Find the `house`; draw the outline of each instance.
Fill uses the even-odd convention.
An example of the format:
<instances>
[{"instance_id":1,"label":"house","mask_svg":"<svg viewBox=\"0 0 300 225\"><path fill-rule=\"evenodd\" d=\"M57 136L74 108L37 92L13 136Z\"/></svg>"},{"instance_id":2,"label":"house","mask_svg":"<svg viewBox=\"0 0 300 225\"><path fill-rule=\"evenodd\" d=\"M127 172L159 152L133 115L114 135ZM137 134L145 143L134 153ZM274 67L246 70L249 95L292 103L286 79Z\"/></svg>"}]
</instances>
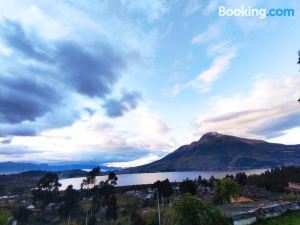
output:
<instances>
[{"instance_id":1,"label":"house","mask_svg":"<svg viewBox=\"0 0 300 225\"><path fill-rule=\"evenodd\" d=\"M299 194L300 192L300 183L293 182L289 182L288 185L287 190L293 193Z\"/></svg>"}]
</instances>

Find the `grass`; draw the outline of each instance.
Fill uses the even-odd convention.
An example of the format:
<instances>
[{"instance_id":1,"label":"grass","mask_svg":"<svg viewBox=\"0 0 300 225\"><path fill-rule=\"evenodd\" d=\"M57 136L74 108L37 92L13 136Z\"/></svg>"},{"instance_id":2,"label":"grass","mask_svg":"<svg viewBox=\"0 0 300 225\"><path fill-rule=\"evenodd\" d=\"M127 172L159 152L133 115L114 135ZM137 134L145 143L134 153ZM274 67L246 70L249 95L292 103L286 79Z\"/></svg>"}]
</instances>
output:
<instances>
[{"instance_id":1,"label":"grass","mask_svg":"<svg viewBox=\"0 0 300 225\"><path fill-rule=\"evenodd\" d=\"M8 218L11 216L9 212L5 210L2 211L2 209L0 209L1 210L0 213L0 225L8 225Z\"/></svg>"},{"instance_id":2,"label":"grass","mask_svg":"<svg viewBox=\"0 0 300 225\"><path fill-rule=\"evenodd\" d=\"M300 223L300 212L298 211L292 211L286 213L281 216L273 218L263 219L265 220L261 220L258 222L254 224L256 225L299 225Z\"/></svg>"}]
</instances>

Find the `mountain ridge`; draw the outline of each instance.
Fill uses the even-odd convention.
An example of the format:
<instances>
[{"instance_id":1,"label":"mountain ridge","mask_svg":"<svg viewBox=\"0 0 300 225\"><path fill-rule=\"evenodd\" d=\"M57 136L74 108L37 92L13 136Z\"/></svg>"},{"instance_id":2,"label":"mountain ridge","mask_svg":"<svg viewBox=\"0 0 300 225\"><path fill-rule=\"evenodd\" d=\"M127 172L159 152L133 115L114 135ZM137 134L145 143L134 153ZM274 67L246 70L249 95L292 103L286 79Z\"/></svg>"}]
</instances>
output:
<instances>
[{"instance_id":1,"label":"mountain ridge","mask_svg":"<svg viewBox=\"0 0 300 225\"><path fill-rule=\"evenodd\" d=\"M262 140L244 138L235 136L222 134L215 132L210 132L205 134L197 141L195 141L187 145L183 145L161 159L145 165L125 169L124 172L129 173L149 172L174 171L209 170L236 170L253 169L295 165L300 165L300 145L287 145L267 142Z\"/></svg>"}]
</instances>

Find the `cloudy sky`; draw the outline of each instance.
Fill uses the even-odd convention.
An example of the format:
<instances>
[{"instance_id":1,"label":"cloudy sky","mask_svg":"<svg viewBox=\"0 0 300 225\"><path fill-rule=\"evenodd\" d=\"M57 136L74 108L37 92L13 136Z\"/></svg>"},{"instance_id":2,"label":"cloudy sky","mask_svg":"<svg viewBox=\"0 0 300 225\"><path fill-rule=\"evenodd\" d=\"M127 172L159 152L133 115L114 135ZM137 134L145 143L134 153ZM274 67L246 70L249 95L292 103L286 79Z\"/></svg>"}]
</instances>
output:
<instances>
[{"instance_id":1,"label":"cloudy sky","mask_svg":"<svg viewBox=\"0 0 300 225\"><path fill-rule=\"evenodd\" d=\"M63 1L8 1L0 0L0 161L28 161L57 163L62 162L91 161L118 166L140 165L160 158L181 145L197 140L205 133L211 131L289 144L300 143L300 105L296 102L300 95L300 73L297 66L297 52L300 47L300 6L298 1L250 1L232 0L228 1L202 0L157 0L131 1L127 0ZM230 7L248 6L262 8L295 8L295 17L270 17L263 19L252 17L218 17L218 9L220 5Z\"/></svg>"}]
</instances>

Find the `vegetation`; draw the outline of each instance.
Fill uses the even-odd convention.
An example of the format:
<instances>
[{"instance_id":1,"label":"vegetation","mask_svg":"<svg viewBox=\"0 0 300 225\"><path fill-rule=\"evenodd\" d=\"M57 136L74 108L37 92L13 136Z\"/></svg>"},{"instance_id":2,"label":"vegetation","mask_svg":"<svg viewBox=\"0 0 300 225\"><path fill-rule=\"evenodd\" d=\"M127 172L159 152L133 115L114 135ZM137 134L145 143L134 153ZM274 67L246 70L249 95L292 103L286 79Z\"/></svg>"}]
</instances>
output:
<instances>
[{"instance_id":1,"label":"vegetation","mask_svg":"<svg viewBox=\"0 0 300 225\"><path fill-rule=\"evenodd\" d=\"M252 190L259 190L263 188L269 188L274 191L284 191L289 181L298 182L299 168L294 167L275 169L266 172L261 175L248 176L244 173L239 173L234 176L228 175L222 179L217 179L212 176L208 179L204 179L200 176L194 180L187 179L180 183L171 183L168 179L161 181L157 181L153 184L125 187L116 187L118 180L117 176L114 172L107 173L107 179L101 182L96 182L101 170L97 167L87 173L80 190L75 190L72 185L68 186L65 191L59 190L60 186L58 174L52 173L45 173L36 182L36 186L31 185L17 191L20 186L15 185L14 190L21 194L15 198L16 202L6 206L7 202L15 200L2 200L0 207L0 225L7 224L9 217L23 225L80 225L87 224L92 225L96 224L107 225L157 225L159 216L161 220L161 225L179 225L188 224L192 225L229 224L228 219L212 204L228 204L232 199L239 196L243 186L243 193L251 193L251 186L256 187ZM295 202L300 199L298 194L276 194L277 198ZM266 225L269 220L264 220L259 222ZM272 188L275 179L278 185ZM222 210L228 206L219 206ZM158 211L158 201L161 205ZM4 194L8 193L5 188Z\"/></svg>"},{"instance_id":2,"label":"vegetation","mask_svg":"<svg viewBox=\"0 0 300 225\"><path fill-rule=\"evenodd\" d=\"M274 192L284 192L286 187L288 186L288 182L300 182L300 167L284 167L280 168L277 168L269 170L260 175L254 175L248 176L247 180L247 184L256 185L264 188L267 190Z\"/></svg>"},{"instance_id":3,"label":"vegetation","mask_svg":"<svg viewBox=\"0 0 300 225\"><path fill-rule=\"evenodd\" d=\"M59 179L57 175L58 174L51 173L47 173L46 175L39 180L37 184L37 188L32 191L33 199L34 204L40 204L44 209L49 203L53 202L56 202L59 194L59 187L62 185L59 183Z\"/></svg>"},{"instance_id":4,"label":"vegetation","mask_svg":"<svg viewBox=\"0 0 300 225\"><path fill-rule=\"evenodd\" d=\"M8 225L8 220L10 216L10 212L6 210L1 210L0 213L0 225Z\"/></svg>"},{"instance_id":5,"label":"vegetation","mask_svg":"<svg viewBox=\"0 0 300 225\"><path fill-rule=\"evenodd\" d=\"M300 213L299 211L295 212L291 211L293 212L288 212L283 215L279 217L274 218L270 218L262 220L260 220L256 223L253 225L299 225L300 223Z\"/></svg>"},{"instance_id":6,"label":"vegetation","mask_svg":"<svg viewBox=\"0 0 300 225\"><path fill-rule=\"evenodd\" d=\"M218 203L222 203L222 204L226 203L230 203L232 198L236 199L237 197L238 199L241 189L241 188L239 184L231 178L228 177L215 182L213 191L214 195L214 202Z\"/></svg>"},{"instance_id":7,"label":"vegetation","mask_svg":"<svg viewBox=\"0 0 300 225\"><path fill-rule=\"evenodd\" d=\"M80 192L76 190L74 190L72 185L69 185L65 191L64 195L62 198L62 203L60 207L60 213L64 216L68 216L71 212L72 210L77 208L79 207L80 197Z\"/></svg>"},{"instance_id":8,"label":"vegetation","mask_svg":"<svg viewBox=\"0 0 300 225\"><path fill-rule=\"evenodd\" d=\"M180 200L176 206L175 208L176 212L175 219L175 223L173 224L180 225L186 224L193 225L229 225L230 223L228 219L220 213L220 211L211 205L200 200L190 194L185 194Z\"/></svg>"},{"instance_id":9,"label":"vegetation","mask_svg":"<svg viewBox=\"0 0 300 225\"><path fill-rule=\"evenodd\" d=\"M182 194L189 193L193 195L195 195L197 193L197 189L196 182L192 180L187 179L182 182L181 182L179 187L180 189L180 193Z\"/></svg>"},{"instance_id":10,"label":"vegetation","mask_svg":"<svg viewBox=\"0 0 300 225\"><path fill-rule=\"evenodd\" d=\"M158 192L160 200L163 203L165 203L165 200L169 200L169 198L174 192L171 184L167 178L166 180L162 181L157 181L154 183L154 187Z\"/></svg>"}]
</instances>

